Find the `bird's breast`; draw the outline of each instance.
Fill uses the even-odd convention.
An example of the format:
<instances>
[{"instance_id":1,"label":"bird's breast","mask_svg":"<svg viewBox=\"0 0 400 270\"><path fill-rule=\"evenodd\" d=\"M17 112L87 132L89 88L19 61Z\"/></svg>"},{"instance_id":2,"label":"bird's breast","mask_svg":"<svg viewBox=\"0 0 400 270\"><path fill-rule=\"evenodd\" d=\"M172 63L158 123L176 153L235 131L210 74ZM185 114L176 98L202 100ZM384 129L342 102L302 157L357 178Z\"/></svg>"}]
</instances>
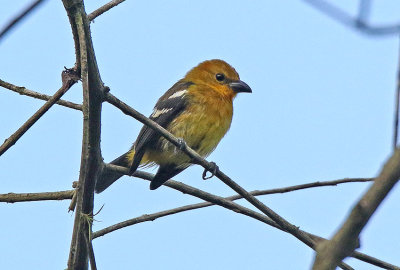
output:
<instances>
[{"instance_id":1,"label":"bird's breast","mask_svg":"<svg viewBox=\"0 0 400 270\"><path fill-rule=\"evenodd\" d=\"M216 97L213 99L202 98L189 100L187 108L175 119L170 123L167 129L178 138L183 138L187 145L204 157L208 156L216 147L229 129L231 124L233 112L232 100ZM189 157L163 138L162 137L160 145L162 154L155 157L156 163L160 164L164 161L175 163L190 162Z\"/></svg>"}]
</instances>

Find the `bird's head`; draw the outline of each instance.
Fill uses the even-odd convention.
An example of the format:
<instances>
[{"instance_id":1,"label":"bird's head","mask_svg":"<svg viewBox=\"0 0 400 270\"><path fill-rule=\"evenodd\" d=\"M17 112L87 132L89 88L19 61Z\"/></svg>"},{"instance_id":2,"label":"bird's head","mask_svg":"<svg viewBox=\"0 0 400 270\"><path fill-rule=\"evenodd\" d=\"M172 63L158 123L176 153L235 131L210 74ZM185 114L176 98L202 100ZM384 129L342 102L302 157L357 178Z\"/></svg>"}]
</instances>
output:
<instances>
[{"instance_id":1,"label":"bird's head","mask_svg":"<svg viewBox=\"0 0 400 270\"><path fill-rule=\"evenodd\" d=\"M239 76L235 69L223 60L215 59L213 60L208 60L201 63L197 66L190 70L185 76L184 80L190 81L196 84L201 85L205 85L210 87L224 96L233 99L236 95L236 94L241 92L250 93L252 92L251 88L244 82L240 80Z\"/></svg>"}]
</instances>

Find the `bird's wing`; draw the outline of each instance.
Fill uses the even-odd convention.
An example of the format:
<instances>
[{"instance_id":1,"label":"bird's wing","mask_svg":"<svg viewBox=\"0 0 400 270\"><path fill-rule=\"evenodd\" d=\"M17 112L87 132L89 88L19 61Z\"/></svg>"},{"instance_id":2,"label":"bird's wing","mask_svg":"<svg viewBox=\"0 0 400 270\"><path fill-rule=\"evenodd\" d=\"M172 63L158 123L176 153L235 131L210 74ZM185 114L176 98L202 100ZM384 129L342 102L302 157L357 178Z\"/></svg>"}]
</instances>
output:
<instances>
[{"instance_id":1,"label":"bird's wing","mask_svg":"<svg viewBox=\"0 0 400 270\"><path fill-rule=\"evenodd\" d=\"M156 104L152 113L149 118L154 121L161 126L165 128L184 110L187 104L185 96L188 88L194 83L190 82L179 81L174 85L160 98ZM150 146L154 146L157 142L161 135L148 126L144 125L140 132L136 141L134 145L135 153L130 169L130 173L134 173L139 165L146 150Z\"/></svg>"}]
</instances>

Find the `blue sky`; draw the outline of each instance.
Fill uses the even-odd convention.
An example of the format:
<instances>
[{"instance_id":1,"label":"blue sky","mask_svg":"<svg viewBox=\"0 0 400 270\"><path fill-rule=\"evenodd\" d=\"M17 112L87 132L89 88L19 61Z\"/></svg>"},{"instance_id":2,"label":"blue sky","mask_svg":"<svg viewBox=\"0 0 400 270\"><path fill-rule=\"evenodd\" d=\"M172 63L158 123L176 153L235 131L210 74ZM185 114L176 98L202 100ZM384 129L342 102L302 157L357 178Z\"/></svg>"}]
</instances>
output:
<instances>
[{"instance_id":1,"label":"blue sky","mask_svg":"<svg viewBox=\"0 0 400 270\"><path fill-rule=\"evenodd\" d=\"M235 112L231 129L209 159L216 162L223 171L248 190L265 189L349 177L374 177L391 153L393 112L399 44L396 36L370 37L355 32L330 19L301 1L259 1L127 1L96 19L91 28L98 63L103 80L113 94L146 115L150 114L157 98L191 68L206 59L220 58L232 64L254 91L251 95L239 95L235 101ZM94 240L94 248L99 269L309 269L314 252L293 237L254 220L215 206L168 217L124 229ZM53 191L70 189L72 181L78 179L81 147L82 113L55 105L13 148L0 157L0 193ZM0 78L11 83L51 95L60 87L60 74L64 66L72 67L75 59L71 30L61 1L48 1L0 43ZM1 226L0 269L64 269L67 262L74 216L66 211L70 201L0 204ZM259 197L263 202L291 222L305 230L324 237L331 236L347 215L350 208L371 184L359 183ZM150 191L146 181L124 177L95 199L95 210L104 207L93 226L95 230L134 217L200 201L167 188ZM398 231L400 190L397 186L390 194L361 234L361 251L399 266L400 235ZM105 161L110 161L130 148L142 125L108 104L104 104L102 119L102 153ZM43 102L0 89L0 141L6 139L41 106ZM215 194L226 196L234 193L217 179L202 181L200 167L190 167L175 179ZM397 22L399 4L394 1L374 2L371 17L374 23ZM29 1L5 4L0 11L1 24L26 5ZM81 87L77 84L63 98L81 102ZM339 1L340 5L351 13L355 12L357 1ZM377 269L369 265L350 259L348 263L356 269ZM86 1L86 10L90 12L107 1Z\"/></svg>"}]
</instances>

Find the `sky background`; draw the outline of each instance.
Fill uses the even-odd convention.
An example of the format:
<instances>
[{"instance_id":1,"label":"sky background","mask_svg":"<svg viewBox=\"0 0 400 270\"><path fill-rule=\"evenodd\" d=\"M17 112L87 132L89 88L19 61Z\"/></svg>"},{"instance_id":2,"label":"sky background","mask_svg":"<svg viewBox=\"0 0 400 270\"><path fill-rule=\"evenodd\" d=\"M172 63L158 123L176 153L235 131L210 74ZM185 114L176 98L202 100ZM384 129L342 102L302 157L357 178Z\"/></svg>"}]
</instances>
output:
<instances>
[{"instance_id":1,"label":"sky background","mask_svg":"<svg viewBox=\"0 0 400 270\"><path fill-rule=\"evenodd\" d=\"M149 115L157 99L190 69L203 60L220 58L234 66L242 79L252 87L254 93L238 95L234 103L235 111L231 129L208 160L216 162L223 171L248 190L275 188L317 181L332 180L348 177L375 177L391 152L393 113L399 45L397 36L373 37L360 34L334 21L302 1L137 1L129 0L94 20L91 30L101 77L113 94L144 114ZM167 217L123 229L93 240L98 269L309 269L314 257L313 251L293 237L248 217L215 206ZM70 190L72 181L78 180L81 148L82 118L81 112L55 105L13 147L0 157L0 193ZM48 1L0 42L0 78L11 83L51 95L61 86L60 74L64 67L73 67L75 58L72 36L67 16L61 1ZM67 212L69 201L47 201L30 203L0 204L0 255L0 269L66 269L74 215ZM309 232L329 238L342 223L351 208L369 187L371 183L355 183L260 197L263 202L292 223ZM94 231L130 218L201 201L164 187L150 192L147 181L124 177L95 198L95 211L104 205L93 226ZM361 251L400 266L399 200L400 192L398 185L380 207L361 234ZM102 153L105 161L110 161L130 148L142 124L104 103L102 118ZM4 141L44 103L0 88L0 141ZM179 174L175 179L221 196L233 195L232 191L216 178L206 181L201 180L202 168L194 166ZM399 22L399 1L373 1L371 19L374 24ZM0 10L0 26L31 1L6 2ZM63 98L81 103L81 85L77 83ZM352 14L356 13L358 1L337 1L339 5ZM348 258L346 262L356 269L378 269L370 265ZM86 1L86 9L89 13L108 1Z\"/></svg>"}]
</instances>

